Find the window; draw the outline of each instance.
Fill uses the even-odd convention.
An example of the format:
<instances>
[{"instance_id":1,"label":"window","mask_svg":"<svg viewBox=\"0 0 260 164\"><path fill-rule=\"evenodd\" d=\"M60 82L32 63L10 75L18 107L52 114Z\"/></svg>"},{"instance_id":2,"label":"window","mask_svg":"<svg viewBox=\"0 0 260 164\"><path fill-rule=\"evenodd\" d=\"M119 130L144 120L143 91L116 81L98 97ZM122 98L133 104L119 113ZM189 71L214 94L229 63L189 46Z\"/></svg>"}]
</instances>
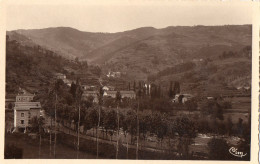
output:
<instances>
[{"instance_id":1,"label":"window","mask_svg":"<svg viewBox=\"0 0 260 164\"><path fill-rule=\"evenodd\" d=\"M24 124L24 120L21 120L21 124Z\"/></svg>"},{"instance_id":2,"label":"window","mask_svg":"<svg viewBox=\"0 0 260 164\"><path fill-rule=\"evenodd\" d=\"M24 117L24 113L21 113L21 117Z\"/></svg>"}]
</instances>

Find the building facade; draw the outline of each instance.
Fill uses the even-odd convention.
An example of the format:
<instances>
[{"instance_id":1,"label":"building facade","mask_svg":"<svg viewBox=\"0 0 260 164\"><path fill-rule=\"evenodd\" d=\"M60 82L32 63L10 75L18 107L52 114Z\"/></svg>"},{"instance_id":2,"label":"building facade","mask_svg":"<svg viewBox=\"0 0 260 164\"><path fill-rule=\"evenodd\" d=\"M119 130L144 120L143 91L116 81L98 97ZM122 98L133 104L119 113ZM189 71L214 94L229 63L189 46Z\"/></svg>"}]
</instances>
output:
<instances>
[{"instance_id":1,"label":"building facade","mask_svg":"<svg viewBox=\"0 0 260 164\"><path fill-rule=\"evenodd\" d=\"M93 97L93 102L98 103L98 91L90 91L86 90L88 91L84 91L82 95L82 99L87 99L89 97Z\"/></svg>"},{"instance_id":2,"label":"building facade","mask_svg":"<svg viewBox=\"0 0 260 164\"><path fill-rule=\"evenodd\" d=\"M56 73L55 75L56 79L61 79L62 80L66 79L66 75L65 75L61 73Z\"/></svg>"},{"instance_id":3,"label":"building facade","mask_svg":"<svg viewBox=\"0 0 260 164\"><path fill-rule=\"evenodd\" d=\"M135 99L136 97L136 95L134 91L120 91L121 96L122 98L126 98Z\"/></svg>"},{"instance_id":4,"label":"building facade","mask_svg":"<svg viewBox=\"0 0 260 164\"><path fill-rule=\"evenodd\" d=\"M114 98L116 98L116 95L117 91L104 91L103 97L104 96Z\"/></svg>"},{"instance_id":5,"label":"building facade","mask_svg":"<svg viewBox=\"0 0 260 164\"><path fill-rule=\"evenodd\" d=\"M40 117L41 115L41 106L40 102L33 102L33 95L31 94L25 93L27 94L20 94L16 96L16 101L14 104L14 128L17 130L21 129L24 130L29 127L31 126L30 120L34 117Z\"/></svg>"},{"instance_id":6,"label":"building facade","mask_svg":"<svg viewBox=\"0 0 260 164\"><path fill-rule=\"evenodd\" d=\"M136 95L134 91L120 91L121 98L128 98L135 99L136 97ZM104 96L115 98L116 98L117 91L104 91Z\"/></svg>"},{"instance_id":7,"label":"building facade","mask_svg":"<svg viewBox=\"0 0 260 164\"><path fill-rule=\"evenodd\" d=\"M18 94L16 97L16 102L29 102L33 101L34 95L29 93L26 93L22 94Z\"/></svg>"}]
</instances>

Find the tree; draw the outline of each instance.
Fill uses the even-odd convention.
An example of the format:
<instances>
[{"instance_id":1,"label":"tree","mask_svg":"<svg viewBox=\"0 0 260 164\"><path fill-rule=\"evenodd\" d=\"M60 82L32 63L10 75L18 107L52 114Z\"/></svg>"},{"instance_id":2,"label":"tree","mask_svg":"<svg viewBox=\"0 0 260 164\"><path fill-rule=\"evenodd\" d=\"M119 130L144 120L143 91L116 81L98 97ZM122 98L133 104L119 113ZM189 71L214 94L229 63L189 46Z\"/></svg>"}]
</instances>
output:
<instances>
[{"instance_id":1,"label":"tree","mask_svg":"<svg viewBox=\"0 0 260 164\"><path fill-rule=\"evenodd\" d=\"M13 107L12 103L9 103L8 105L8 109L12 109Z\"/></svg>"},{"instance_id":2,"label":"tree","mask_svg":"<svg viewBox=\"0 0 260 164\"><path fill-rule=\"evenodd\" d=\"M226 126L228 135L231 135L233 132L233 125L232 118L229 116L227 119Z\"/></svg>"},{"instance_id":3,"label":"tree","mask_svg":"<svg viewBox=\"0 0 260 164\"><path fill-rule=\"evenodd\" d=\"M136 152L136 159L138 159L139 144L139 112L140 104L140 100L142 96L141 82L139 82L139 88L137 97L138 99L138 105L136 114L137 124L137 137Z\"/></svg>"},{"instance_id":4,"label":"tree","mask_svg":"<svg viewBox=\"0 0 260 164\"><path fill-rule=\"evenodd\" d=\"M170 98L173 98L173 91L172 86L173 82L171 80L169 89L168 94Z\"/></svg>"},{"instance_id":5,"label":"tree","mask_svg":"<svg viewBox=\"0 0 260 164\"><path fill-rule=\"evenodd\" d=\"M147 132L151 130L150 128L151 128L152 115L149 113L144 113L142 112L139 117L139 122L140 126L139 127L140 133L142 133L144 141L146 138L146 136Z\"/></svg>"},{"instance_id":6,"label":"tree","mask_svg":"<svg viewBox=\"0 0 260 164\"><path fill-rule=\"evenodd\" d=\"M130 136L131 140L131 145L133 142L133 136L136 135L137 131L137 119L136 115L137 115L135 111L133 110L131 110L127 112L125 121L128 123L128 127L127 125L128 130L126 130L130 133L131 137Z\"/></svg>"},{"instance_id":7,"label":"tree","mask_svg":"<svg viewBox=\"0 0 260 164\"><path fill-rule=\"evenodd\" d=\"M72 82L70 90L70 92L73 96L74 98L76 94L76 84L73 82Z\"/></svg>"},{"instance_id":8,"label":"tree","mask_svg":"<svg viewBox=\"0 0 260 164\"><path fill-rule=\"evenodd\" d=\"M134 80L133 89L135 92L136 90L136 82Z\"/></svg>"},{"instance_id":9,"label":"tree","mask_svg":"<svg viewBox=\"0 0 260 164\"><path fill-rule=\"evenodd\" d=\"M178 103L183 103L183 101L184 95L180 94L182 95L179 95L178 99Z\"/></svg>"},{"instance_id":10,"label":"tree","mask_svg":"<svg viewBox=\"0 0 260 164\"><path fill-rule=\"evenodd\" d=\"M161 98L161 93L162 95L161 90L161 86L159 85L157 93L157 98Z\"/></svg>"},{"instance_id":11,"label":"tree","mask_svg":"<svg viewBox=\"0 0 260 164\"><path fill-rule=\"evenodd\" d=\"M129 126L128 127L127 117L123 115L122 116L121 118L122 122L121 120L122 126L122 127L125 137L127 144L126 160L127 158L128 160L128 141L127 137L129 130L128 132Z\"/></svg>"},{"instance_id":12,"label":"tree","mask_svg":"<svg viewBox=\"0 0 260 164\"><path fill-rule=\"evenodd\" d=\"M244 130L243 123L243 119L239 118L238 120L237 127L237 134L240 136L242 136Z\"/></svg>"},{"instance_id":13,"label":"tree","mask_svg":"<svg viewBox=\"0 0 260 164\"><path fill-rule=\"evenodd\" d=\"M81 105L81 99L83 92L81 87L79 83L79 79L77 79L76 86L75 98L76 104L76 109L78 105L78 115L79 113L78 118L78 123L77 128L78 126L77 130L78 134L77 139L77 157L78 159L79 148L80 140L79 142L80 127L80 117L81 117L80 113L81 113L80 109Z\"/></svg>"},{"instance_id":14,"label":"tree","mask_svg":"<svg viewBox=\"0 0 260 164\"><path fill-rule=\"evenodd\" d=\"M175 96L175 95L180 93L180 83L177 81L175 81L173 91L173 96Z\"/></svg>"},{"instance_id":15,"label":"tree","mask_svg":"<svg viewBox=\"0 0 260 164\"><path fill-rule=\"evenodd\" d=\"M55 109L54 113L55 121L54 120L55 124L54 122L55 127L55 131L54 146L54 158L56 158L56 148L57 132L57 110L56 112L57 103L58 95L61 91L61 86L65 83L60 79L59 79L55 82L54 87L54 89L53 90L55 94Z\"/></svg>"},{"instance_id":16,"label":"tree","mask_svg":"<svg viewBox=\"0 0 260 164\"><path fill-rule=\"evenodd\" d=\"M104 91L102 87L101 86L99 92L98 96L99 100L99 104L98 119L98 123L97 128L99 129L100 124L100 120L101 116L100 117L101 112L101 108L103 103L103 97ZM98 151L98 147L99 143L98 142L98 137L99 139L98 132L96 136L97 144L97 160L98 158L99 152Z\"/></svg>"},{"instance_id":17,"label":"tree","mask_svg":"<svg viewBox=\"0 0 260 164\"><path fill-rule=\"evenodd\" d=\"M250 160L250 152L251 136L251 126L250 121L247 123L243 124L243 129L242 140L240 140L238 146L238 150L244 153L244 154L248 154L242 158L244 159L242 160Z\"/></svg>"},{"instance_id":18,"label":"tree","mask_svg":"<svg viewBox=\"0 0 260 164\"><path fill-rule=\"evenodd\" d=\"M39 136L39 159L41 156L41 138L44 133L44 127L43 129L44 123L44 119L43 117L39 117L39 118L35 116L35 118L34 116L31 120L31 131L37 133Z\"/></svg>"},{"instance_id":19,"label":"tree","mask_svg":"<svg viewBox=\"0 0 260 164\"><path fill-rule=\"evenodd\" d=\"M197 110L198 105L197 104L195 100L193 99L191 100L187 100L189 101L185 102L185 106L186 105L189 112L189 113L193 111Z\"/></svg>"},{"instance_id":20,"label":"tree","mask_svg":"<svg viewBox=\"0 0 260 164\"><path fill-rule=\"evenodd\" d=\"M82 61L80 64L80 68L82 72L83 70L83 72L88 70L88 62L87 61Z\"/></svg>"},{"instance_id":21,"label":"tree","mask_svg":"<svg viewBox=\"0 0 260 164\"><path fill-rule=\"evenodd\" d=\"M157 92L157 86L154 84L152 84L151 87L151 99L156 99L158 95Z\"/></svg>"},{"instance_id":22,"label":"tree","mask_svg":"<svg viewBox=\"0 0 260 164\"><path fill-rule=\"evenodd\" d=\"M79 63L79 58L77 56L75 59L76 64L77 63Z\"/></svg>"},{"instance_id":23,"label":"tree","mask_svg":"<svg viewBox=\"0 0 260 164\"><path fill-rule=\"evenodd\" d=\"M131 86L129 81L128 86L128 90L130 91L131 90Z\"/></svg>"},{"instance_id":24,"label":"tree","mask_svg":"<svg viewBox=\"0 0 260 164\"><path fill-rule=\"evenodd\" d=\"M210 115L212 115L210 116L214 119L218 118L219 120L223 120L224 118L223 114L223 110L222 108L216 100L212 100L204 102L203 101L202 110L203 114Z\"/></svg>"},{"instance_id":25,"label":"tree","mask_svg":"<svg viewBox=\"0 0 260 164\"><path fill-rule=\"evenodd\" d=\"M121 101L121 95L119 91L117 91L116 95L117 109L117 143L116 156L116 160L118 157L118 153L119 149L118 151L119 145L119 129L120 131L119 126L120 122L118 121L120 121L119 116L119 109L118 111L119 104Z\"/></svg>"},{"instance_id":26,"label":"tree","mask_svg":"<svg viewBox=\"0 0 260 164\"><path fill-rule=\"evenodd\" d=\"M156 113L154 113L151 117L151 132L157 135L158 139L162 145L162 143L163 139L166 134L167 130L166 115L163 115L158 112Z\"/></svg>"},{"instance_id":27,"label":"tree","mask_svg":"<svg viewBox=\"0 0 260 164\"><path fill-rule=\"evenodd\" d=\"M178 133L179 135L179 140L178 149L181 154L185 157L187 158L189 154L189 147L188 147L192 142L193 138L197 137L196 136L196 132L195 123L187 116L181 116L183 117L178 117L174 123L174 131Z\"/></svg>"},{"instance_id":28,"label":"tree","mask_svg":"<svg viewBox=\"0 0 260 164\"><path fill-rule=\"evenodd\" d=\"M107 113L105 118L104 119L104 126L106 131L106 135L108 131L109 132L111 139L112 142L112 136L114 132L117 128L117 115L115 111L113 110L109 110Z\"/></svg>"},{"instance_id":29,"label":"tree","mask_svg":"<svg viewBox=\"0 0 260 164\"><path fill-rule=\"evenodd\" d=\"M208 143L209 153L209 158L212 160L226 160L230 159L230 156L228 150L229 152L229 147L226 141L223 139L212 138Z\"/></svg>"},{"instance_id":30,"label":"tree","mask_svg":"<svg viewBox=\"0 0 260 164\"><path fill-rule=\"evenodd\" d=\"M11 144L7 144L6 146L5 144L4 151L4 158L7 159L22 159L23 155L23 149L18 147L15 145Z\"/></svg>"}]
</instances>

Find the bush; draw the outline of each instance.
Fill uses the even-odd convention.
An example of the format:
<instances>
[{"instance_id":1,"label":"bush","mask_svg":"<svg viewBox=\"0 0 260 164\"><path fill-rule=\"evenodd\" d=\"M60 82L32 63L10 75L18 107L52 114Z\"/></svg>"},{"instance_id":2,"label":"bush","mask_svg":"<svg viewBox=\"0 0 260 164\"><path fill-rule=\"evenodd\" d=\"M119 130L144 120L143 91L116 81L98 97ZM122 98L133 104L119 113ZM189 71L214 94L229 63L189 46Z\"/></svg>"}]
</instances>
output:
<instances>
[{"instance_id":1,"label":"bush","mask_svg":"<svg viewBox=\"0 0 260 164\"><path fill-rule=\"evenodd\" d=\"M222 139L215 138L211 139L208 143L209 153L209 158L212 160L227 160L231 158L231 156L229 154L229 147L226 141L227 140Z\"/></svg>"},{"instance_id":2,"label":"bush","mask_svg":"<svg viewBox=\"0 0 260 164\"><path fill-rule=\"evenodd\" d=\"M6 159L21 159L23 155L23 149L21 148L16 147L15 145L11 144L12 145L7 145L5 146L4 157Z\"/></svg>"}]
</instances>

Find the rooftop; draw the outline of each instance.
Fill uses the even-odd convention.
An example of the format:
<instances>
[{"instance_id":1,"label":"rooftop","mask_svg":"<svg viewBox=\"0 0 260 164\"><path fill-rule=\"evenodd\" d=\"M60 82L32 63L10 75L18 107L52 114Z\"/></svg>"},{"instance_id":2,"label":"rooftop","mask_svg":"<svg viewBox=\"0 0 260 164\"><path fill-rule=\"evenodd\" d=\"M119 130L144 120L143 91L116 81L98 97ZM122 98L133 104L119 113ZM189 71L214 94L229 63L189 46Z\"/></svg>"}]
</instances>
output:
<instances>
[{"instance_id":1,"label":"rooftop","mask_svg":"<svg viewBox=\"0 0 260 164\"><path fill-rule=\"evenodd\" d=\"M15 107L13 108L17 109L21 109L28 108L28 109L33 108L41 108L41 106L40 102L15 102Z\"/></svg>"},{"instance_id":2,"label":"rooftop","mask_svg":"<svg viewBox=\"0 0 260 164\"><path fill-rule=\"evenodd\" d=\"M105 91L106 93L111 94L116 94L118 92L116 91Z\"/></svg>"},{"instance_id":3,"label":"rooftop","mask_svg":"<svg viewBox=\"0 0 260 164\"><path fill-rule=\"evenodd\" d=\"M91 94L89 93L97 94L99 92L97 91L84 91L83 94Z\"/></svg>"},{"instance_id":4,"label":"rooftop","mask_svg":"<svg viewBox=\"0 0 260 164\"><path fill-rule=\"evenodd\" d=\"M135 94L135 92L130 90L131 91L120 91L121 94Z\"/></svg>"},{"instance_id":5,"label":"rooftop","mask_svg":"<svg viewBox=\"0 0 260 164\"><path fill-rule=\"evenodd\" d=\"M6 102L15 102L15 99L5 99Z\"/></svg>"},{"instance_id":6,"label":"rooftop","mask_svg":"<svg viewBox=\"0 0 260 164\"><path fill-rule=\"evenodd\" d=\"M20 97L25 96L34 96L34 94L28 93L25 93L21 94L16 95Z\"/></svg>"}]
</instances>

